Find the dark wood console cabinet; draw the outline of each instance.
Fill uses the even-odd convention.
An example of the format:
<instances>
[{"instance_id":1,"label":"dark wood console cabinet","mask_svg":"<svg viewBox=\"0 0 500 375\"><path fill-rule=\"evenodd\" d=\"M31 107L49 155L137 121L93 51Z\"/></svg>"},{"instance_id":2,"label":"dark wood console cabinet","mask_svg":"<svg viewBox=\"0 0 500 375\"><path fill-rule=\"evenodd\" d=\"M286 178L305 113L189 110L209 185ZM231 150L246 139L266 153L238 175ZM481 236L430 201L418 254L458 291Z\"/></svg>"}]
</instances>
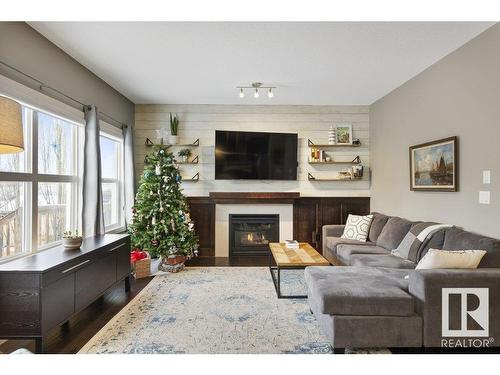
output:
<instances>
[{"instance_id":1,"label":"dark wood console cabinet","mask_svg":"<svg viewBox=\"0 0 500 375\"><path fill-rule=\"evenodd\" d=\"M322 247L321 229L323 225L336 224L345 224L348 214L364 215L370 213L370 197L300 197L298 193L211 193L210 197L188 197L188 202L190 206L192 219L194 220L196 233L198 234L200 243L199 257L215 257L215 208L217 203L248 203L292 203L294 212L294 238L299 241L308 242L321 253Z\"/></svg>"},{"instance_id":2,"label":"dark wood console cabinet","mask_svg":"<svg viewBox=\"0 0 500 375\"><path fill-rule=\"evenodd\" d=\"M130 239L128 234L110 234L86 238L80 250L70 250L59 246L0 265L0 338L15 339L36 339L36 352L42 353L44 349L44 340L48 332L67 321L73 315L82 310L105 293L109 289L119 282L125 281L125 289L129 290L130 264Z\"/></svg>"}]
</instances>

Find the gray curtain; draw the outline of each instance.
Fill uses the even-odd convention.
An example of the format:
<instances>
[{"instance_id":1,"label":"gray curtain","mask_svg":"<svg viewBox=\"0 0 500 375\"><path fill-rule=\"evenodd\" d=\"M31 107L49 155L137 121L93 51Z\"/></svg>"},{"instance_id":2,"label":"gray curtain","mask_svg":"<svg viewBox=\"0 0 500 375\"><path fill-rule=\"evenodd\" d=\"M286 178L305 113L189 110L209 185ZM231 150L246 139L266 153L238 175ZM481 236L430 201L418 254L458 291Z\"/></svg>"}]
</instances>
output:
<instances>
[{"instance_id":1,"label":"gray curtain","mask_svg":"<svg viewBox=\"0 0 500 375\"><path fill-rule=\"evenodd\" d=\"M132 216L132 208L134 204L135 192L134 167L133 140L133 128L129 125L123 127L124 145L124 198L125 220L127 226L131 222Z\"/></svg>"},{"instance_id":2,"label":"gray curtain","mask_svg":"<svg viewBox=\"0 0 500 375\"><path fill-rule=\"evenodd\" d=\"M84 153L83 188L82 225L84 237L104 234L105 230L103 208L101 177L100 149L100 130L97 107L93 106L85 107L85 130Z\"/></svg>"}]
</instances>

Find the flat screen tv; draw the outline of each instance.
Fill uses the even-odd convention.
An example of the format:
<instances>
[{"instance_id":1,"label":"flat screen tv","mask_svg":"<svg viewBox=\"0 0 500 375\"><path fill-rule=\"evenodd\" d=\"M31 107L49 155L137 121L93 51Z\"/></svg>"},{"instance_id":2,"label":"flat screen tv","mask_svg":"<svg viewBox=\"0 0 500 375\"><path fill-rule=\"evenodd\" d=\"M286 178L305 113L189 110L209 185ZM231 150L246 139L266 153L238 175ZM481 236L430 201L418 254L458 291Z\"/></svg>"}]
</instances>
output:
<instances>
[{"instance_id":1,"label":"flat screen tv","mask_svg":"<svg viewBox=\"0 0 500 375\"><path fill-rule=\"evenodd\" d=\"M215 179L278 180L297 180L297 134L283 133L250 132L228 131L216 131L215 140L216 147L215 152Z\"/></svg>"}]
</instances>

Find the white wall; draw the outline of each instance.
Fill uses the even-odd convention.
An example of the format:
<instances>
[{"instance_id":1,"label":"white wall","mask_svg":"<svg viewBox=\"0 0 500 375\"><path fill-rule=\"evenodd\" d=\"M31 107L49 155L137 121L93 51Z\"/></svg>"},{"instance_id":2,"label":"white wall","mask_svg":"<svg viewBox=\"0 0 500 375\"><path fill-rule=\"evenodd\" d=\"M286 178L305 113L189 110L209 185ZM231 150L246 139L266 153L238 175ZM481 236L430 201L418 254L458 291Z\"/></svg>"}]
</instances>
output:
<instances>
[{"instance_id":1,"label":"white wall","mask_svg":"<svg viewBox=\"0 0 500 375\"><path fill-rule=\"evenodd\" d=\"M143 145L146 137L153 139L157 136L155 130L164 127L169 128L169 112L177 113L180 120L179 138L181 143L193 142L196 138L200 138L200 147L192 150L200 155L200 165L181 165L182 176L189 177L200 171L200 182L183 182L186 195L193 196L207 196L210 191L297 191L306 196L369 196L370 183L368 177L369 173L365 173L365 180L344 182L311 182L307 180L307 171L319 177L332 176L347 166L339 165L311 165L307 163L309 150L307 146L307 138L317 143L327 143L328 131L331 125L348 123L353 125L353 137L361 139L362 147L356 148L338 148L332 151L335 159L349 161L360 155L367 172L370 166L369 137L369 112L367 106L247 106L222 105L135 105L135 144L136 176L140 179L144 157L151 150ZM214 180L215 156L214 152L215 130L261 131L298 133L299 141L299 164L297 181L240 181Z\"/></svg>"}]
</instances>

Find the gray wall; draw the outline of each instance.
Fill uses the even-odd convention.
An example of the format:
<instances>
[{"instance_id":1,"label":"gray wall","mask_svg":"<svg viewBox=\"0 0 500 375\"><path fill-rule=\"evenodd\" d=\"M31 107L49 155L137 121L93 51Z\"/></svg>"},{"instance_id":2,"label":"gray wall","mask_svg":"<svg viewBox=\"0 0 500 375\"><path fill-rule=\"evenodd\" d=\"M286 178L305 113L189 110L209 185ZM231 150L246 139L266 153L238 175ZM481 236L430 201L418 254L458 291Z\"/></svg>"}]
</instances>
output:
<instances>
[{"instance_id":1,"label":"gray wall","mask_svg":"<svg viewBox=\"0 0 500 375\"><path fill-rule=\"evenodd\" d=\"M84 103L97 105L100 111L104 112L119 121L132 125L134 121L134 104L129 100L56 46L24 22L0 22L0 60L38 79ZM37 88L32 82L0 65L0 74L32 87Z\"/></svg>"},{"instance_id":2,"label":"gray wall","mask_svg":"<svg viewBox=\"0 0 500 375\"><path fill-rule=\"evenodd\" d=\"M496 24L482 34L372 105L370 109L371 154L372 164L372 209L386 213L421 220L432 220L455 224L476 232L500 238L500 24ZM459 192L411 192L409 188L409 146L455 135L459 137ZM479 205L478 200L479 190L491 190L491 205ZM491 170L493 182L489 185L482 184L482 170Z\"/></svg>"}]
</instances>

